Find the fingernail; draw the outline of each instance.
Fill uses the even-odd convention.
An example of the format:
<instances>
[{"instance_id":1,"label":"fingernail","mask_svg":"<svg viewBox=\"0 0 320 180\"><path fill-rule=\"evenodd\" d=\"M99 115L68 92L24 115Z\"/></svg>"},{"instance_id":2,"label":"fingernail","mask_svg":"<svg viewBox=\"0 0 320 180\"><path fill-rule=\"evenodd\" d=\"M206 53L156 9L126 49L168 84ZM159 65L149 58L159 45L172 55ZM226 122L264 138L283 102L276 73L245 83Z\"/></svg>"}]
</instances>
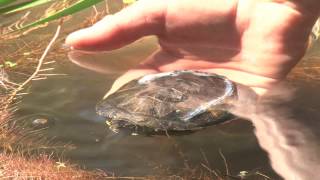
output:
<instances>
[{"instance_id":1,"label":"fingernail","mask_svg":"<svg viewBox=\"0 0 320 180\"><path fill-rule=\"evenodd\" d=\"M68 51L74 50L74 47L68 44L64 43L61 45L61 49Z\"/></svg>"}]
</instances>

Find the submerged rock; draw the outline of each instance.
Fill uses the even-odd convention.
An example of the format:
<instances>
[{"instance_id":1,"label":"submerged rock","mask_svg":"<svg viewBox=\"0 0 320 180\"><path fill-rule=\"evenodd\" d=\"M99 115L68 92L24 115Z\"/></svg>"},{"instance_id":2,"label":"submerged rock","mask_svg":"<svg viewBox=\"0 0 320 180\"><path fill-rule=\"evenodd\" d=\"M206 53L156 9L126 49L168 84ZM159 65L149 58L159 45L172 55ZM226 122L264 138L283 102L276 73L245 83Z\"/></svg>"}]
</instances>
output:
<instances>
[{"instance_id":1,"label":"submerged rock","mask_svg":"<svg viewBox=\"0 0 320 180\"><path fill-rule=\"evenodd\" d=\"M22 122L25 122L27 126L35 129L39 129L48 128L54 126L56 119L51 115L42 113L40 114L35 114L24 116L21 118Z\"/></svg>"},{"instance_id":2,"label":"submerged rock","mask_svg":"<svg viewBox=\"0 0 320 180\"><path fill-rule=\"evenodd\" d=\"M48 119L44 118L39 118L35 119L32 121L32 125L35 126L44 126L48 125L49 121Z\"/></svg>"},{"instance_id":3,"label":"submerged rock","mask_svg":"<svg viewBox=\"0 0 320 180\"><path fill-rule=\"evenodd\" d=\"M107 123L112 130L117 132L121 129L129 129L135 133L157 132L176 131L193 131L209 125L220 123L233 118L234 116L228 112L229 110L237 100L238 94L236 84L225 77L215 74L186 70L178 71L147 75L129 82L114 93L110 95L97 104L96 110L99 115L103 116L107 119Z\"/></svg>"}]
</instances>

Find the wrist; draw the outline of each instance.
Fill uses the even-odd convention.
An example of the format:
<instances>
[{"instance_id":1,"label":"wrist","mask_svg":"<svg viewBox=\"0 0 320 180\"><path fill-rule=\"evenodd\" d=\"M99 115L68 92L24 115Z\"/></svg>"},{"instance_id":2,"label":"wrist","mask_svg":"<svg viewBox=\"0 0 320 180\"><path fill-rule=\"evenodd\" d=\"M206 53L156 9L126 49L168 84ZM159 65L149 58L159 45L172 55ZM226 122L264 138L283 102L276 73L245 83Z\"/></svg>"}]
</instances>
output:
<instances>
[{"instance_id":1,"label":"wrist","mask_svg":"<svg viewBox=\"0 0 320 180\"><path fill-rule=\"evenodd\" d=\"M312 16L317 18L320 14L320 5L319 0L271 0L278 3L280 3L287 4L300 12L309 16Z\"/></svg>"},{"instance_id":2,"label":"wrist","mask_svg":"<svg viewBox=\"0 0 320 180\"><path fill-rule=\"evenodd\" d=\"M315 24L318 19L320 19L320 4L319 0L264 0L266 1L270 1L272 2L286 5L296 10L300 15L300 16L305 23L305 27L309 27L310 25L310 28Z\"/></svg>"}]
</instances>

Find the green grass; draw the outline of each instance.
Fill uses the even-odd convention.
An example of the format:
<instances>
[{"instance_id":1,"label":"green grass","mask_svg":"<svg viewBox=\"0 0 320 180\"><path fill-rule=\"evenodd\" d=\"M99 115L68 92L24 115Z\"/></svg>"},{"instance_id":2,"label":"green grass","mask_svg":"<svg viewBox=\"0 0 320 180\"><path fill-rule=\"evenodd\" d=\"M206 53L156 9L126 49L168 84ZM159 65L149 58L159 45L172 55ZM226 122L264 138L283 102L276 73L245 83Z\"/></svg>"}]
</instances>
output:
<instances>
[{"instance_id":1,"label":"green grass","mask_svg":"<svg viewBox=\"0 0 320 180\"><path fill-rule=\"evenodd\" d=\"M9 32L5 34L7 34L23 30L30 28L49 22L59 19L66 16L75 14L76 13L94 5L104 0L79 0L67 7L54 13L25 25ZM29 10L48 3L59 2L71 2L71 0L31 0L23 2L19 2L16 0L0 0L0 15L5 15L17 13L22 11ZM129 4L133 3L138 0L123 0L124 5L125 4Z\"/></svg>"},{"instance_id":2,"label":"green grass","mask_svg":"<svg viewBox=\"0 0 320 180\"><path fill-rule=\"evenodd\" d=\"M59 19L66 16L75 14L76 13L94 5L104 0L78 0L78 1L67 7L52 14L48 16L30 23L16 29L12 31L8 32L9 33L27 29L33 27L49 22ZM19 12L24 10L31 9L44 4L51 2L57 2L62 0L39 0L27 1L27 2L10 5L8 4L13 3L6 0L0 0L0 7L4 7L0 9L0 15L10 14Z\"/></svg>"}]
</instances>

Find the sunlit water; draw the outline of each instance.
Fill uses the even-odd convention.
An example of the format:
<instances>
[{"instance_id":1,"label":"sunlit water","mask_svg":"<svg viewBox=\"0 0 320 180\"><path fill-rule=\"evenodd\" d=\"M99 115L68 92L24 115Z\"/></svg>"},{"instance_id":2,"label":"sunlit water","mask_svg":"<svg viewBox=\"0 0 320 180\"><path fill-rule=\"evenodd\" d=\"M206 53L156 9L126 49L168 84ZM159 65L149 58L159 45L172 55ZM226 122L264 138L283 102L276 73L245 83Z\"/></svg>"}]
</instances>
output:
<instances>
[{"instance_id":1,"label":"sunlit water","mask_svg":"<svg viewBox=\"0 0 320 180\"><path fill-rule=\"evenodd\" d=\"M181 136L173 136L169 138L166 136L155 136L151 137L139 136L131 136L119 134L115 134L107 128L104 118L97 116L95 109L95 105L104 95L117 77L117 75L110 75L100 74L82 68L69 62L55 67L55 72L64 73L68 76L61 76L51 77L47 80L35 81L30 90L30 94L25 96L20 104L20 116L41 115L45 117L48 115L55 117L55 123L46 130L47 135L63 142L70 142L76 145L76 149L66 155L71 159L90 168L98 168L124 175L145 175L157 173L166 169L177 171L188 166L192 167L199 166L208 159L212 168L217 168L224 172L224 165L223 160L219 153L219 149L227 159L231 171L235 174L242 170L251 170L258 169L270 173L270 169L266 155L259 147L253 132L253 127L247 120L235 121L211 127L193 134ZM116 55L114 53L111 58L117 58L121 60L130 60L124 57L136 58L134 56L141 56L136 51L136 55L124 51ZM146 54L143 49L135 48L143 54ZM105 56L107 61L108 55Z\"/></svg>"},{"instance_id":2,"label":"sunlit water","mask_svg":"<svg viewBox=\"0 0 320 180\"><path fill-rule=\"evenodd\" d=\"M44 135L66 143L73 143L77 148L65 154L72 161L91 169L101 169L121 175L150 175L168 171L176 174L188 167L199 167L208 160L210 168L219 170L224 174L225 165L219 151L226 157L231 174L237 174L241 171L258 170L272 177L277 177L270 167L266 153L260 148L254 134L254 129L250 122L245 120L236 120L216 126L213 126L189 135L179 136L155 136L151 137L141 136L130 136L122 134L115 134L107 128L104 118L98 116L95 111L95 105L104 95L118 76L123 72L136 64L153 51L156 47L154 39L145 39L131 46L121 50L93 57L87 56L83 59L94 58L103 65L105 61L112 62L104 65L110 69L104 74L91 71L80 67L69 61L67 55L55 61L64 63L56 63L49 66L55 68L54 73L62 73L66 76L52 76L45 80L32 82L32 88L28 90L29 94L24 96L23 100L19 105L19 116L27 120L37 116L52 117L54 122L45 132ZM299 75L299 68L290 80L298 86L306 82L316 85L316 68L303 69L304 74ZM319 47L314 47L307 57L306 62L301 64L298 68L314 65L317 59ZM306 108L317 106L316 102L298 100ZM318 93L304 95L311 95L319 97Z\"/></svg>"}]
</instances>

